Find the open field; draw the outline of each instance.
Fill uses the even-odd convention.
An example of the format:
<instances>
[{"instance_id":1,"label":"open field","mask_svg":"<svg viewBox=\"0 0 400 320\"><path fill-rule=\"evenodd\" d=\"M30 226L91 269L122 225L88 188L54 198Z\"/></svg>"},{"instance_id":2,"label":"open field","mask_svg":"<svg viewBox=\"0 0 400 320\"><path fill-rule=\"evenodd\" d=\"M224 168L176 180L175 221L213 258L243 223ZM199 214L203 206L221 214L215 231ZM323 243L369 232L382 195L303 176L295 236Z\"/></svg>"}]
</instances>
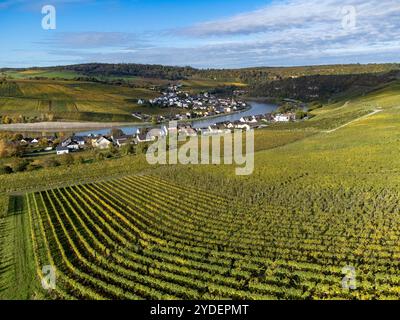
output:
<instances>
[{"instance_id":1,"label":"open field","mask_svg":"<svg viewBox=\"0 0 400 320\"><path fill-rule=\"evenodd\" d=\"M0 74L1 77L1 75L15 79L27 79L37 77L53 79L73 79L79 76L80 76L80 74L76 72L72 71L54 71L42 69L37 69L35 70L13 71L6 71Z\"/></svg>"},{"instance_id":2,"label":"open field","mask_svg":"<svg viewBox=\"0 0 400 320\"><path fill-rule=\"evenodd\" d=\"M180 81L180 82L183 86L185 90L187 90L193 94L194 94L206 91L210 91L218 87L227 86L243 87L244 89L246 86L246 84L238 82L232 81L220 81L208 79L207 80L203 79L190 79L192 80L188 80Z\"/></svg>"},{"instance_id":3,"label":"open field","mask_svg":"<svg viewBox=\"0 0 400 320\"><path fill-rule=\"evenodd\" d=\"M137 99L148 99L158 96L158 93L145 89L121 87L89 82L36 80L18 80L0 85L0 115L17 115L22 114L28 117L39 117L44 114L53 114L56 120L99 121L133 121L131 114L143 108L136 103Z\"/></svg>"},{"instance_id":4,"label":"open field","mask_svg":"<svg viewBox=\"0 0 400 320\"><path fill-rule=\"evenodd\" d=\"M137 104L138 99L150 99L160 96L159 92L144 88L150 84L165 85L169 83L168 81L136 78L136 85L145 86L141 88L132 88L121 86L81 81L69 81L53 79L29 80L24 76L35 74L40 71L29 71L19 72L15 79L0 83L0 115L16 116L23 115L36 121L45 120L50 115L55 121L70 120L74 121L133 122L132 112L140 112L152 115L164 115L181 111L175 108L171 109L141 106ZM201 79L197 80L184 81L185 89L194 92L206 91L221 86L234 84L232 83ZM48 73L44 73L43 77Z\"/></svg>"}]
</instances>

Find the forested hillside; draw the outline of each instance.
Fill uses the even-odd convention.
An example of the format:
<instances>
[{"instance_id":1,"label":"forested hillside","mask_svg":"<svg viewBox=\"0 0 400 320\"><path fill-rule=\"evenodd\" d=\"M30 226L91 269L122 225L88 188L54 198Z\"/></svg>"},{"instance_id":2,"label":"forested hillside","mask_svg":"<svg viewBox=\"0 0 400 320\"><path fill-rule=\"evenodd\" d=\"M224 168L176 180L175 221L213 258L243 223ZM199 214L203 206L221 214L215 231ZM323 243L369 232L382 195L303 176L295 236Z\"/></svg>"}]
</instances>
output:
<instances>
[{"instance_id":1,"label":"forested hillside","mask_svg":"<svg viewBox=\"0 0 400 320\"><path fill-rule=\"evenodd\" d=\"M209 90L230 86L230 92L235 89L235 84L239 87L243 84L249 85L246 89L249 96L253 96L276 98L289 98L307 101L324 100L338 94L348 91L355 91L359 94L366 94L369 89L381 84L387 83L399 78L400 64L336 65L327 66L285 67L274 68L270 67L237 69L197 69L190 67L180 67L157 65L125 64L106 64L92 63L85 64L44 68L18 69L0 69L0 77L16 79L35 80L60 80L93 82L116 86L122 86L136 88L149 88L165 86L170 82L197 81L214 81L202 89Z\"/></svg>"}]
</instances>

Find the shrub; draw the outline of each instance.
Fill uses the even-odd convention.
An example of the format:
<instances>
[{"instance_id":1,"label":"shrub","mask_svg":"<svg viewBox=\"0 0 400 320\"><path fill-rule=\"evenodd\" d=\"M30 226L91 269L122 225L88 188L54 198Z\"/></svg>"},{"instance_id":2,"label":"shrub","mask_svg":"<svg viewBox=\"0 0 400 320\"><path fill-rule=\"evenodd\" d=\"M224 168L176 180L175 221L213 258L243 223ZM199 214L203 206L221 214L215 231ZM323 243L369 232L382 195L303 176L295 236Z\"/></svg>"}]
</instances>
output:
<instances>
[{"instance_id":1,"label":"shrub","mask_svg":"<svg viewBox=\"0 0 400 320\"><path fill-rule=\"evenodd\" d=\"M42 166L46 168L49 168L56 167L60 166L60 162L58 160L51 158L49 159L47 159L42 162Z\"/></svg>"},{"instance_id":2,"label":"shrub","mask_svg":"<svg viewBox=\"0 0 400 320\"><path fill-rule=\"evenodd\" d=\"M12 162L11 166L13 170L13 172L21 172L26 171L27 167L30 163L31 162L25 159L16 159Z\"/></svg>"},{"instance_id":3,"label":"shrub","mask_svg":"<svg viewBox=\"0 0 400 320\"><path fill-rule=\"evenodd\" d=\"M33 171L41 169L43 167L40 165L31 163L26 167L26 171Z\"/></svg>"},{"instance_id":4,"label":"shrub","mask_svg":"<svg viewBox=\"0 0 400 320\"><path fill-rule=\"evenodd\" d=\"M9 174L13 172L12 168L9 166L3 165L1 166L0 167L0 174Z\"/></svg>"},{"instance_id":5,"label":"shrub","mask_svg":"<svg viewBox=\"0 0 400 320\"><path fill-rule=\"evenodd\" d=\"M74 164L75 160L73 156L70 154L66 154L61 157L61 159L62 163L69 166Z\"/></svg>"}]
</instances>

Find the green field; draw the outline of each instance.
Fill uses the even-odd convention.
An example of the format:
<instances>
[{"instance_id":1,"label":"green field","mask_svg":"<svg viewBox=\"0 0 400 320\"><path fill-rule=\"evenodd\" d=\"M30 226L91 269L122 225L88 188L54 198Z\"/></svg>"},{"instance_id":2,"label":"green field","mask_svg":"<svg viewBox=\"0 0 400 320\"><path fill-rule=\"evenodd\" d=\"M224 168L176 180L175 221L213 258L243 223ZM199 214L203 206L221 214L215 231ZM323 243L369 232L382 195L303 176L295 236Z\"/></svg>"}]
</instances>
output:
<instances>
[{"instance_id":1,"label":"green field","mask_svg":"<svg viewBox=\"0 0 400 320\"><path fill-rule=\"evenodd\" d=\"M180 82L183 86L184 90L187 90L193 94L196 94L201 92L210 91L218 87L227 86L232 86L241 87L245 88L247 86L244 84L239 82L229 81L223 81L199 79L190 79L192 80L188 80L180 81Z\"/></svg>"},{"instance_id":2,"label":"green field","mask_svg":"<svg viewBox=\"0 0 400 320\"><path fill-rule=\"evenodd\" d=\"M0 115L17 115L22 114L29 117L39 117L43 114L53 114L56 120L113 121L133 121L134 119L131 114L138 111L141 107L135 102L139 99L149 99L158 96L158 93L147 89L122 87L87 82L43 80L17 80L0 85ZM149 110L151 114L158 111Z\"/></svg>"},{"instance_id":3,"label":"green field","mask_svg":"<svg viewBox=\"0 0 400 320\"><path fill-rule=\"evenodd\" d=\"M80 76L80 74L76 72L70 71L55 71L39 69L32 69L34 70L14 71L6 71L1 74L0 75L4 75L4 76L15 79L27 79L36 77L56 79L73 79L79 76Z\"/></svg>"},{"instance_id":4,"label":"green field","mask_svg":"<svg viewBox=\"0 0 400 320\"><path fill-rule=\"evenodd\" d=\"M149 166L142 156L129 156L114 160L1 176L0 204L3 214L0 219L1 240L0 298L59 299L382 299L400 299L400 168L400 86L397 81L360 96L348 95L341 100L313 111L315 118L299 123L275 125L256 132L255 172L249 177L234 176L235 165L210 166ZM44 265L56 265L58 278L56 290L48 292L41 288L39 276ZM349 290L342 288L343 270L346 266L354 267L357 289ZM15 290L15 283L19 283L20 290Z\"/></svg>"},{"instance_id":5,"label":"green field","mask_svg":"<svg viewBox=\"0 0 400 320\"><path fill-rule=\"evenodd\" d=\"M16 70L0 72L0 76L4 76L10 79L21 80L32 80L36 78L52 80L73 80L80 77L88 77L84 74L79 72L65 70L61 71L53 70L48 70L40 68L41 69ZM139 77L135 76L105 76L100 75L92 77L101 80L123 80L128 81L132 83L139 84L150 84L159 85L168 84L168 80L155 79Z\"/></svg>"},{"instance_id":6,"label":"green field","mask_svg":"<svg viewBox=\"0 0 400 320\"><path fill-rule=\"evenodd\" d=\"M79 74L69 71L58 72L39 69L37 70L13 71L3 72L8 78L6 82L0 82L0 116L6 115L10 117L15 117L22 115L34 121L48 120L51 115L51 120L96 121L119 122L123 121L134 122L139 120L131 116L133 112L162 115L178 112L180 110L145 107L137 104L138 99L150 99L160 96L159 91L147 89L148 87L169 85L170 81L157 79L134 77L106 77L107 81L121 79L134 83L136 88L95 82L75 81ZM198 79L183 81L184 89L194 93L211 90L220 86L241 84L211 80ZM40 77L40 79L32 80L33 77Z\"/></svg>"}]
</instances>

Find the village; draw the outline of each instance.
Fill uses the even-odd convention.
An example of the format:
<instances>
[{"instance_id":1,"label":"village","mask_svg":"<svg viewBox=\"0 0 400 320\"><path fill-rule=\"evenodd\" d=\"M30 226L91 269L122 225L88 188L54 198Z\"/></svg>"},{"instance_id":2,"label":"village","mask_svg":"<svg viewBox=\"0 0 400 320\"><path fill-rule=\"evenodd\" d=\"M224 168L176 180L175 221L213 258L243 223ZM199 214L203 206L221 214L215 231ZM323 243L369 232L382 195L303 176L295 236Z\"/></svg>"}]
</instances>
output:
<instances>
[{"instance_id":1,"label":"village","mask_svg":"<svg viewBox=\"0 0 400 320\"><path fill-rule=\"evenodd\" d=\"M73 134L35 137L30 135L24 136L20 133L14 141L15 147L21 147L24 156L36 156L52 154L62 155L90 150L103 150L151 142L160 137L165 137L171 134L186 137L228 134L235 130L247 131L264 128L276 123L285 123L307 119L306 113L302 111L306 106L294 100L284 99L276 111L264 114L237 117L237 121L218 121L218 118L234 113L239 114L240 111L245 114L250 108L247 103L236 98L243 93L235 93L232 97L218 98L212 94L205 92L192 96L181 90L181 85L170 85L161 97L147 101L139 99L138 104L148 104L162 108L180 108L189 111L185 114L166 116L158 116L152 124L135 129L133 134L125 134L122 129L112 128L108 134ZM207 121L210 125L192 125L192 118L214 118L215 122ZM151 118L151 116L135 112L134 116L141 120L145 121ZM174 128L166 123L174 123Z\"/></svg>"},{"instance_id":2,"label":"village","mask_svg":"<svg viewBox=\"0 0 400 320\"><path fill-rule=\"evenodd\" d=\"M178 84L169 86L162 94L160 97L148 100L140 99L138 100L138 104L161 108L176 108L184 110L178 114L159 116L157 116L156 121L158 122L178 120L185 120L202 118L221 115L226 115L240 111L246 110L248 108L248 104L244 101L233 98L218 98L214 95L208 92L201 93L196 95L190 95L189 93L182 90L182 85ZM151 115L135 112L131 116L143 121L148 121L152 119Z\"/></svg>"},{"instance_id":3,"label":"village","mask_svg":"<svg viewBox=\"0 0 400 320\"><path fill-rule=\"evenodd\" d=\"M82 135L78 135L72 134L61 138L56 136L29 137L20 135L19 139L15 142L30 152L36 155L53 153L59 155L63 155L91 149L105 150L112 147L119 148L129 145L137 145L154 141L160 137L165 137L171 134L175 134L179 136L190 137L200 135L217 135L230 133L234 130L239 130L248 131L254 129L264 128L273 123L296 121L296 115L293 113L279 114L271 114L241 117L240 120L219 122L211 125L198 128L194 128L189 122L185 123L180 123L176 122L176 126L172 127L165 124L154 127L146 127L138 128L134 134L125 134L122 129L112 128L109 134L95 135L96 134Z\"/></svg>"}]
</instances>

